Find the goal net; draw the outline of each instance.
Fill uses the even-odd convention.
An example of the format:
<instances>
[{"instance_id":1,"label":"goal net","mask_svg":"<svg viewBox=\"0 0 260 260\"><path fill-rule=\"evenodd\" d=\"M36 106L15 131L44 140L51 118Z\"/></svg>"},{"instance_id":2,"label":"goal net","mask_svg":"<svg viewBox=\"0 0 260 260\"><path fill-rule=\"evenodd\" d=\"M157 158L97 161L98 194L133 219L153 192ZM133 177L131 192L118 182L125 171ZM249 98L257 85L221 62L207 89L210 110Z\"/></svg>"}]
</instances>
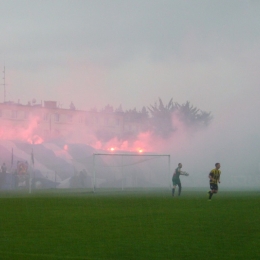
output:
<instances>
[{"instance_id":1,"label":"goal net","mask_svg":"<svg viewBox=\"0 0 260 260\"><path fill-rule=\"evenodd\" d=\"M98 189L108 189L115 190L113 189L127 190L145 188L171 188L170 167L170 155L160 154L130 154L124 153L120 154L100 153L95 153L93 156L93 189L94 193Z\"/></svg>"}]
</instances>

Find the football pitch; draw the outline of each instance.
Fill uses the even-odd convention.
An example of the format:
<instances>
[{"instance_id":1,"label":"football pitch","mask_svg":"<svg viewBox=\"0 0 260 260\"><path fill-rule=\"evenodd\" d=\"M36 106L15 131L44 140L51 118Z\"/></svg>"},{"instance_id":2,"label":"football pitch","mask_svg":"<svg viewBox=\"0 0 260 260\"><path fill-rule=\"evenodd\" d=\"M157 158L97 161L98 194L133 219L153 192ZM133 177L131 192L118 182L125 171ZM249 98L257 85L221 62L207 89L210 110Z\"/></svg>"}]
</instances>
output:
<instances>
[{"instance_id":1,"label":"football pitch","mask_svg":"<svg viewBox=\"0 0 260 260\"><path fill-rule=\"evenodd\" d=\"M120 191L101 191L94 193L82 190L68 192L55 190L47 191L39 191L28 194L24 192L11 193L5 192L0 192L0 259L87 259L91 260L122 259L251 259L260 259L260 191L229 191L220 190L219 194L213 196L212 201L207 201L206 189L183 189L182 197L172 197L170 190Z\"/></svg>"}]
</instances>

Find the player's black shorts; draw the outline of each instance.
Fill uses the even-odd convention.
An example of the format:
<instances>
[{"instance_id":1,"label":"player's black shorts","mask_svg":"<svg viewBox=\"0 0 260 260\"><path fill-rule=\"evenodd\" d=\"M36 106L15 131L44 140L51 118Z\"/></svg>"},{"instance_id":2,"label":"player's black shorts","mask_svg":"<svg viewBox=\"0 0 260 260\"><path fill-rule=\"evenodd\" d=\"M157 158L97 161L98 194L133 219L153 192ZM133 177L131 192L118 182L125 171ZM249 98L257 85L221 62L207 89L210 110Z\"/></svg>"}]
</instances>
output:
<instances>
[{"instance_id":1,"label":"player's black shorts","mask_svg":"<svg viewBox=\"0 0 260 260\"><path fill-rule=\"evenodd\" d=\"M216 184L210 183L210 189L213 190L218 190L218 184Z\"/></svg>"}]
</instances>

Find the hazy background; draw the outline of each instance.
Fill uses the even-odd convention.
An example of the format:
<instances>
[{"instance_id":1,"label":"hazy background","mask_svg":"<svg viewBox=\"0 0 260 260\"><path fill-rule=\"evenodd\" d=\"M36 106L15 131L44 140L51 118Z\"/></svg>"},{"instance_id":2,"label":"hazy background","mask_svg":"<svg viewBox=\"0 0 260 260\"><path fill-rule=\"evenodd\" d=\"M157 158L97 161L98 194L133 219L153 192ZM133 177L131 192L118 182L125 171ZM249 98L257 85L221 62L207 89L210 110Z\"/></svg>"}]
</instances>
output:
<instances>
[{"instance_id":1,"label":"hazy background","mask_svg":"<svg viewBox=\"0 0 260 260\"><path fill-rule=\"evenodd\" d=\"M6 68L6 100L25 103L35 98L38 102L46 100L56 100L64 108L68 108L71 100L77 109L88 110L95 107L99 109L110 103L115 108L122 104L123 109L141 108L153 104L160 96L165 103L172 99L177 102L182 103L189 101L195 106L206 111L211 111L214 118L211 125L207 129L193 135L177 135L163 150L167 153L171 153L173 168L181 161L193 180L198 180L202 184L207 184L207 175L217 161L221 162L223 173L223 185L259 185L260 167L260 136L259 132L260 90L260 48L260 1L220 1L128 0L67 1L63 0L49 1L26 0L22 1L0 0L0 65ZM3 90L0 94L0 102L4 99Z\"/></svg>"}]
</instances>

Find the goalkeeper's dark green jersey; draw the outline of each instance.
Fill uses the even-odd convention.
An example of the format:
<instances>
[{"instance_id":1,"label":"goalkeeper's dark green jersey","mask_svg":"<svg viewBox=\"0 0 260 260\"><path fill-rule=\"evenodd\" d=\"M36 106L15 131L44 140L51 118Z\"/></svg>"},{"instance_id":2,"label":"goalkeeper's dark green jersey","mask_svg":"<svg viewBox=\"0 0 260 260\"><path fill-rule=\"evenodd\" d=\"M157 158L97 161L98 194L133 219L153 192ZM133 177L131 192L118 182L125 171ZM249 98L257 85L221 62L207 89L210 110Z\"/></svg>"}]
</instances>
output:
<instances>
[{"instance_id":1,"label":"goalkeeper's dark green jersey","mask_svg":"<svg viewBox=\"0 0 260 260\"><path fill-rule=\"evenodd\" d=\"M172 180L180 180L181 170L181 168L177 167L179 168L176 168L173 175Z\"/></svg>"},{"instance_id":2,"label":"goalkeeper's dark green jersey","mask_svg":"<svg viewBox=\"0 0 260 260\"><path fill-rule=\"evenodd\" d=\"M210 183L214 184L218 184L220 178L221 172L221 171L217 169L213 169L209 174L210 177L211 175Z\"/></svg>"}]
</instances>

